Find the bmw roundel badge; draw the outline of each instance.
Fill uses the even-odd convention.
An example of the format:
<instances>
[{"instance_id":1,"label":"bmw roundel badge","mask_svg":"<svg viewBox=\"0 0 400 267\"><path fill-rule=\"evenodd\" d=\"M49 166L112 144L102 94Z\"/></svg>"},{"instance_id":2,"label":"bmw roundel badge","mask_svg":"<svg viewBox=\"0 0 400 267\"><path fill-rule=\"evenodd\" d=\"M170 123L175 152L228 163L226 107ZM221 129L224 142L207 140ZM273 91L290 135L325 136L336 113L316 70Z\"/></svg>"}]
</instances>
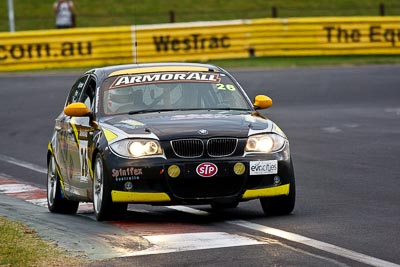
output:
<instances>
[{"instance_id":1,"label":"bmw roundel badge","mask_svg":"<svg viewBox=\"0 0 400 267\"><path fill-rule=\"evenodd\" d=\"M201 135L207 135L208 134L208 130L204 129L201 129L197 132Z\"/></svg>"}]
</instances>

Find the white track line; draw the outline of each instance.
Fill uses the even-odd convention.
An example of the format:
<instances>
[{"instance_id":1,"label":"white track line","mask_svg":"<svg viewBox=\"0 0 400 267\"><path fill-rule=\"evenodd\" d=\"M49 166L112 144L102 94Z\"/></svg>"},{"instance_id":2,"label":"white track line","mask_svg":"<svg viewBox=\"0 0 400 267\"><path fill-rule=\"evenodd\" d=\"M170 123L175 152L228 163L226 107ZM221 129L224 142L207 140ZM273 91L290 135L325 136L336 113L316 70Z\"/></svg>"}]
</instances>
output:
<instances>
[{"instance_id":1,"label":"white track line","mask_svg":"<svg viewBox=\"0 0 400 267\"><path fill-rule=\"evenodd\" d=\"M37 172L46 174L48 170L37 165L22 161L22 160L15 159L15 158L0 154L0 160L15 165L29 169Z\"/></svg>"},{"instance_id":2,"label":"white track line","mask_svg":"<svg viewBox=\"0 0 400 267\"><path fill-rule=\"evenodd\" d=\"M41 199L36 199L26 200L29 202L35 205L46 208L48 207L47 198L39 198Z\"/></svg>"},{"instance_id":3,"label":"white track line","mask_svg":"<svg viewBox=\"0 0 400 267\"><path fill-rule=\"evenodd\" d=\"M323 242L285 231L257 224L256 224L241 220L236 220L234 221L228 221L228 223L240 226L265 233L274 236L285 239L290 241L299 243L321 250L340 256L354 260L363 263L374 266L391 267L399 267L400 265L369 256L343 248L327 243Z\"/></svg>"},{"instance_id":4,"label":"white track line","mask_svg":"<svg viewBox=\"0 0 400 267\"><path fill-rule=\"evenodd\" d=\"M166 206L166 208L173 209L179 211L196 215L205 216L210 215L210 213L208 212L196 209L185 206Z\"/></svg>"},{"instance_id":5,"label":"white track line","mask_svg":"<svg viewBox=\"0 0 400 267\"><path fill-rule=\"evenodd\" d=\"M0 185L0 193L10 194L13 193L20 193L38 190L42 190L40 188L25 184L2 184L4 185Z\"/></svg>"},{"instance_id":6,"label":"white track line","mask_svg":"<svg viewBox=\"0 0 400 267\"><path fill-rule=\"evenodd\" d=\"M174 234L162 235L142 236L155 246L142 251L137 251L123 256L132 256L147 255L165 253L188 251L208 249L219 248L242 246L266 244L265 242L261 242L254 239L233 234L223 233L225 232L205 232L201 233L196 233Z\"/></svg>"},{"instance_id":7,"label":"white track line","mask_svg":"<svg viewBox=\"0 0 400 267\"><path fill-rule=\"evenodd\" d=\"M400 267L400 265L376 258L363 254L347 249L343 248L327 243L320 241L296 234L278 229L249 222L241 220L235 220L233 221L225 221L227 223L243 227L249 229L261 232L290 241L298 243L305 245L324 251L362 263L374 266L389 267ZM168 208L192 214L205 216L203 215L209 214L208 212L191 208L184 206L168 206Z\"/></svg>"}]
</instances>

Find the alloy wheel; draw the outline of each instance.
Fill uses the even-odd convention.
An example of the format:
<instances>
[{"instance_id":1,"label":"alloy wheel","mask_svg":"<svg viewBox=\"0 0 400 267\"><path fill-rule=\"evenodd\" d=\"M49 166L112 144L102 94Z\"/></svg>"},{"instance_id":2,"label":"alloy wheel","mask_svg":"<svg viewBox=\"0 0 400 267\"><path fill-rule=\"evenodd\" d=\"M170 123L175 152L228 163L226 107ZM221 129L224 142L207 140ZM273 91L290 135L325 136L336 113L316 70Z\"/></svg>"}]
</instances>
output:
<instances>
[{"instance_id":1,"label":"alloy wheel","mask_svg":"<svg viewBox=\"0 0 400 267\"><path fill-rule=\"evenodd\" d=\"M57 186L57 182L56 169L54 156L51 156L51 157L48 168L47 181L48 181L47 188L47 197L49 205L52 206L54 205L54 201L56 196Z\"/></svg>"},{"instance_id":2,"label":"alloy wheel","mask_svg":"<svg viewBox=\"0 0 400 267\"><path fill-rule=\"evenodd\" d=\"M104 189L103 180L103 165L102 161L100 157L96 159L94 175L93 188L93 198L94 208L96 213L99 213L102 205L103 197L103 187Z\"/></svg>"}]
</instances>

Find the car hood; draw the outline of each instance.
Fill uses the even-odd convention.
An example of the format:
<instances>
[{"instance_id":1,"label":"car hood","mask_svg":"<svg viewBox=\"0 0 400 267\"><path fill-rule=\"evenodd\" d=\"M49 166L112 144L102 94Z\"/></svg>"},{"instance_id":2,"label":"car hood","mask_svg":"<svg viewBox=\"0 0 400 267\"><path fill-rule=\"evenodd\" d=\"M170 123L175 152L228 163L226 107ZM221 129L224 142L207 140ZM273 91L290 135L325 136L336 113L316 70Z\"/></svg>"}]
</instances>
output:
<instances>
[{"instance_id":1,"label":"car hood","mask_svg":"<svg viewBox=\"0 0 400 267\"><path fill-rule=\"evenodd\" d=\"M154 135L161 140L168 140L180 138L191 138L195 137L202 138L208 138L218 136L229 136L243 138L257 132L271 132L274 126L274 123L255 112L251 114L248 113L238 112L205 111L196 113L190 112L167 112L130 115L126 114L103 118L100 121L102 127L123 138L122 134L126 137L131 137L137 135L142 137L148 135Z\"/></svg>"}]
</instances>

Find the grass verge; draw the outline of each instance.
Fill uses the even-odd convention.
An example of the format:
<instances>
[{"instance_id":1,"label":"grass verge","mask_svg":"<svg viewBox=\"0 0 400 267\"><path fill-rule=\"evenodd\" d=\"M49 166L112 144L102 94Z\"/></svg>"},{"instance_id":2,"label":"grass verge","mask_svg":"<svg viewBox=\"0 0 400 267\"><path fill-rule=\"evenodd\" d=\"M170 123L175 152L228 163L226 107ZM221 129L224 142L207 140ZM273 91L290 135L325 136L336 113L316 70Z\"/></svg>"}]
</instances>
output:
<instances>
[{"instance_id":1,"label":"grass verge","mask_svg":"<svg viewBox=\"0 0 400 267\"><path fill-rule=\"evenodd\" d=\"M83 265L86 261L68 254L63 250L50 243L40 239L35 231L20 223L9 220L3 217L0 217L0 234L1 238L0 247L0 266L79 266Z\"/></svg>"},{"instance_id":2,"label":"grass verge","mask_svg":"<svg viewBox=\"0 0 400 267\"><path fill-rule=\"evenodd\" d=\"M76 8L78 27L93 27L127 25L136 25L162 23L169 23L172 19L176 22L225 20L259 18L266 18L274 15L280 18L297 17L342 16L379 16L382 11L380 6L384 4L384 12L386 16L400 15L400 6L398 0L316 0L254 0L250 1L236 0L204 0L200 1L186 0L149 0L143 1L121 0L116 1L110 0L101 0L97 1L87 0L73 1ZM15 27L17 31L43 29L53 29L55 19L52 8L54 0L44 0L40 1L28 0L14 0ZM9 31L7 1L0 1L0 31Z\"/></svg>"}]
</instances>

